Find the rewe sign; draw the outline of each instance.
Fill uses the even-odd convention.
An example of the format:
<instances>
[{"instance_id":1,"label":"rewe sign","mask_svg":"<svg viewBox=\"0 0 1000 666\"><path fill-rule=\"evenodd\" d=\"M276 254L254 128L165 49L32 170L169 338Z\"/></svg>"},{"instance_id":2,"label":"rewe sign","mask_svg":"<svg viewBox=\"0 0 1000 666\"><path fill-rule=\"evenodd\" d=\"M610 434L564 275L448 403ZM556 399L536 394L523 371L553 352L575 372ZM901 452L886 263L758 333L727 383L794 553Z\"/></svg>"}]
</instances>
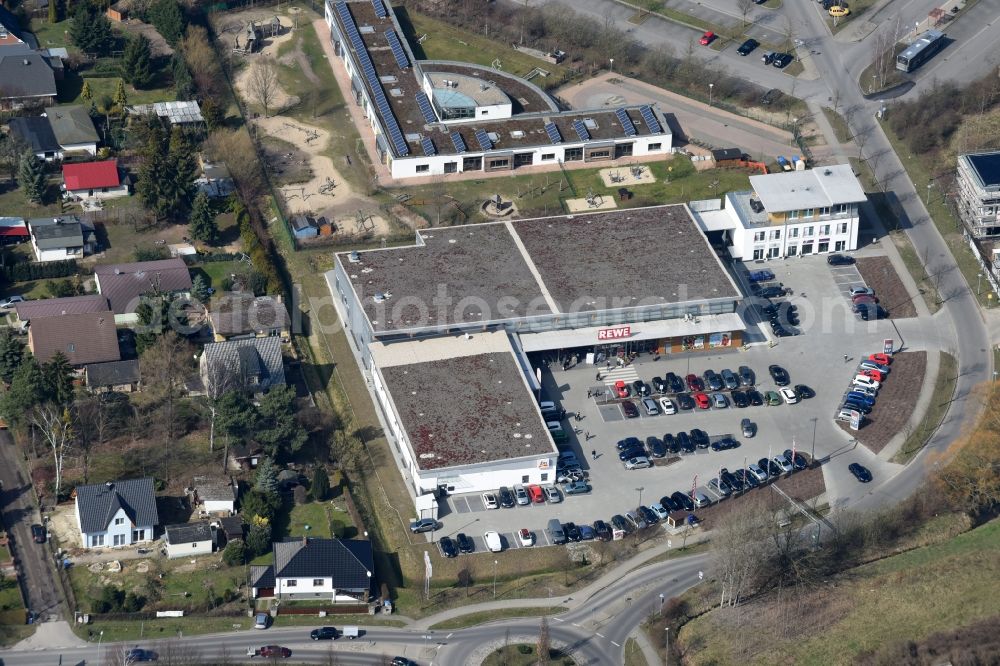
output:
<instances>
[{"instance_id":1,"label":"rewe sign","mask_svg":"<svg viewBox=\"0 0 1000 666\"><path fill-rule=\"evenodd\" d=\"M631 334L631 326L623 326L614 328L600 329L598 332L598 340L609 340L629 338Z\"/></svg>"}]
</instances>

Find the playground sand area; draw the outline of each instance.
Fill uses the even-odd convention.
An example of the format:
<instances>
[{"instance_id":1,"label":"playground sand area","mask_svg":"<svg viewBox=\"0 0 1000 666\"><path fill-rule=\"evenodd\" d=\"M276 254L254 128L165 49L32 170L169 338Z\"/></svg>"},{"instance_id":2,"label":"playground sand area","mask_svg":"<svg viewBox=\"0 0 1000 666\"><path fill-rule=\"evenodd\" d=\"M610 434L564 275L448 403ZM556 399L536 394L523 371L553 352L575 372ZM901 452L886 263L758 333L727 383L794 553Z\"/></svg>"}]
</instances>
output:
<instances>
[{"instance_id":1,"label":"playground sand area","mask_svg":"<svg viewBox=\"0 0 1000 666\"><path fill-rule=\"evenodd\" d=\"M648 165L629 165L620 167L608 168L600 170L599 174L602 181L605 186L610 188L617 187L624 187L634 185L651 184L656 182L656 179Z\"/></svg>"},{"instance_id":2,"label":"playground sand area","mask_svg":"<svg viewBox=\"0 0 1000 666\"><path fill-rule=\"evenodd\" d=\"M567 209L571 212L583 212L613 209L617 208L617 204L614 197L595 194L592 201L588 198L566 199L565 202Z\"/></svg>"}]
</instances>

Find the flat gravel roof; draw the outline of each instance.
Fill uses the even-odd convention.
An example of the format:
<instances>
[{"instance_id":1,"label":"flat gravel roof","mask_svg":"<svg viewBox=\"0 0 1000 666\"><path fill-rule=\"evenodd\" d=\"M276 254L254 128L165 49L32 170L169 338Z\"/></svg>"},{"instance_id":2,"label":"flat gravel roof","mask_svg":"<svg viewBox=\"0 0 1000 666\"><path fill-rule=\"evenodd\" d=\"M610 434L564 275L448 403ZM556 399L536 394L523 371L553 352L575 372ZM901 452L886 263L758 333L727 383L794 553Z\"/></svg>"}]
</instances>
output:
<instances>
[{"instance_id":1,"label":"flat gravel roof","mask_svg":"<svg viewBox=\"0 0 1000 666\"><path fill-rule=\"evenodd\" d=\"M549 293L563 312L589 311L741 296L706 238L682 204L587 214L513 221L512 225L531 258Z\"/></svg>"}]
</instances>

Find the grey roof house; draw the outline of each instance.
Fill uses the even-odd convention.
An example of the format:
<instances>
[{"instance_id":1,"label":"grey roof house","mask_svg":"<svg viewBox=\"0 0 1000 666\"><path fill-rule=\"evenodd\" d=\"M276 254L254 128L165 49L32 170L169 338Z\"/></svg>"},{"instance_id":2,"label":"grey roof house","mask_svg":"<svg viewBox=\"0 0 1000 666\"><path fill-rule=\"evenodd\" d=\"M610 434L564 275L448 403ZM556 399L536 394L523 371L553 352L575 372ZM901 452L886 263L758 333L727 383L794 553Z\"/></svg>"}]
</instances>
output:
<instances>
[{"instance_id":1,"label":"grey roof house","mask_svg":"<svg viewBox=\"0 0 1000 666\"><path fill-rule=\"evenodd\" d=\"M275 597L281 600L315 600L329 603L366 604L375 594L376 587L371 542L366 540L347 540L302 537L273 543L274 564L267 566L250 566L250 584L253 598Z\"/></svg>"},{"instance_id":2,"label":"grey roof house","mask_svg":"<svg viewBox=\"0 0 1000 666\"><path fill-rule=\"evenodd\" d=\"M97 151L97 144L99 140L96 129L87 109L79 104L71 106L49 107L44 110L50 123L54 136L64 152L80 152L95 156Z\"/></svg>"},{"instance_id":3,"label":"grey roof house","mask_svg":"<svg viewBox=\"0 0 1000 666\"><path fill-rule=\"evenodd\" d=\"M225 387L238 387L256 394L265 392L272 387L285 384L281 340L277 337L264 337L232 340L224 342L206 344L199 362L199 374L207 394Z\"/></svg>"},{"instance_id":4,"label":"grey roof house","mask_svg":"<svg viewBox=\"0 0 1000 666\"><path fill-rule=\"evenodd\" d=\"M159 521L152 477L144 477L82 486L77 486L75 490L75 503L77 526L81 534L82 548L119 547L152 540Z\"/></svg>"},{"instance_id":5,"label":"grey roof house","mask_svg":"<svg viewBox=\"0 0 1000 666\"><path fill-rule=\"evenodd\" d=\"M80 314L96 312L104 312L109 310L107 299L99 294L88 294L79 296L24 301L15 305L15 310L18 320L23 323L29 322L33 319L70 314Z\"/></svg>"},{"instance_id":6,"label":"grey roof house","mask_svg":"<svg viewBox=\"0 0 1000 666\"><path fill-rule=\"evenodd\" d=\"M217 297L214 302L214 309L209 314L215 341L219 342L246 337L259 337L276 336L287 342L289 338L289 316L280 296L265 296L255 297L251 294L235 293Z\"/></svg>"},{"instance_id":7,"label":"grey roof house","mask_svg":"<svg viewBox=\"0 0 1000 666\"><path fill-rule=\"evenodd\" d=\"M44 363L60 352L65 355L72 366L77 367L120 360L120 351L114 317L110 311L37 318L28 325L28 347L39 362Z\"/></svg>"},{"instance_id":8,"label":"grey roof house","mask_svg":"<svg viewBox=\"0 0 1000 666\"><path fill-rule=\"evenodd\" d=\"M0 48L0 82L4 82L0 89L0 108L13 109L28 106L42 106L55 103L57 94L55 75L47 59L26 46L7 46Z\"/></svg>"},{"instance_id":9,"label":"grey roof house","mask_svg":"<svg viewBox=\"0 0 1000 666\"><path fill-rule=\"evenodd\" d=\"M176 257L171 259L108 265L98 265L94 267L95 278L99 293L107 297L116 315L133 314L138 305L141 296L155 289L163 293L176 293L187 292L193 287L189 271L182 258Z\"/></svg>"},{"instance_id":10,"label":"grey roof house","mask_svg":"<svg viewBox=\"0 0 1000 666\"><path fill-rule=\"evenodd\" d=\"M165 530L167 558L172 559L212 553L215 542L215 537L213 529L208 523L200 522L167 526Z\"/></svg>"},{"instance_id":11,"label":"grey roof house","mask_svg":"<svg viewBox=\"0 0 1000 666\"><path fill-rule=\"evenodd\" d=\"M88 254L93 253L96 242L96 235L92 224L75 216L68 215L54 218L37 218L29 219L32 243L36 258L39 262L81 259Z\"/></svg>"},{"instance_id":12,"label":"grey roof house","mask_svg":"<svg viewBox=\"0 0 1000 666\"><path fill-rule=\"evenodd\" d=\"M124 360L89 364L84 367L85 382L87 389L94 393L101 393L115 391L129 393L138 390L141 378L138 359Z\"/></svg>"},{"instance_id":13,"label":"grey roof house","mask_svg":"<svg viewBox=\"0 0 1000 666\"><path fill-rule=\"evenodd\" d=\"M48 118L39 116L37 117L16 117L11 119L8 124L11 135L28 145L39 159L49 161L62 158L61 147L56 139L49 122Z\"/></svg>"}]
</instances>

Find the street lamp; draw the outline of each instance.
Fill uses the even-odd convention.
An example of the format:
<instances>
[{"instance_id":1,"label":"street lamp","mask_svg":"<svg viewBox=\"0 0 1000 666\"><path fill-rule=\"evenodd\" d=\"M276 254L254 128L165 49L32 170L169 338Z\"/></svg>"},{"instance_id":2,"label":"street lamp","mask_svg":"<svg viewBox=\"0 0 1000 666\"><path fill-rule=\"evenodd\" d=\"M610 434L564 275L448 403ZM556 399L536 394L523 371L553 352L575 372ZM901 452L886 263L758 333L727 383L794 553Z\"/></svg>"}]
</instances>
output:
<instances>
[{"instance_id":1,"label":"street lamp","mask_svg":"<svg viewBox=\"0 0 1000 666\"><path fill-rule=\"evenodd\" d=\"M497 574L497 570L498 560L494 560L494 572L493 591L493 595L494 601L496 598L496 588Z\"/></svg>"},{"instance_id":2,"label":"street lamp","mask_svg":"<svg viewBox=\"0 0 1000 666\"><path fill-rule=\"evenodd\" d=\"M101 645L103 638L103 630L100 630L99 641L97 649L97 661L96 659L97 664L101 664Z\"/></svg>"},{"instance_id":3,"label":"street lamp","mask_svg":"<svg viewBox=\"0 0 1000 666\"><path fill-rule=\"evenodd\" d=\"M710 107L712 105L712 101L713 93L714 83L709 83L710 99L709 103Z\"/></svg>"},{"instance_id":4,"label":"street lamp","mask_svg":"<svg viewBox=\"0 0 1000 666\"><path fill-rule=\"evenodd\" d=\"M659 603L660 601L659 609L659 613L662 618L663 607L665 599L665 597L664 593L660 593L659 596Z\"/></svg>"},{"instance_id":5,"label":"street lamp","mask_svg":"<svg viewBox=\"0 0 1000 666\"><path fill-rule=\"evenodd\" d=\"M634 489L638 492L639 506L642 506L642 493L644 489L645 488L641 486Z\"/></svg>"},{"instance_id":6,"label":"street lamp","mask_svg":"<svg viewBox=\"0 0 1000 666\"><path fill-rule=\"evenodd\" d=\"M614 58L609 58L610 68L610 73L613 73L613 68Z\"/></svg>"},{"instance_id":7,"label":"street lamp","mask_svg":"<svg viewBox=\"0 0 1000 666\"><path fill-rule=\"evenodd\" d=\"M665 626L665 651L664 662L665 666L669 666L669 626Z\"/></svg>"},{"instance_id":8,"label":"street lamp","mask_svg":"<svg viewBox=\"0 0 1000 666\"><path fill-rule=\"evenodd\" d=\"M927 189L927 193L925 199L925 205L929 205L929 197L931 188L933 185L933 179L929 180L926 187Z\"/></svg>"},{"instance_id":9,"label":"street lamp","mask_svg":"<svg viewBox=\"0 0 1000 666\"><path fill-rule=\"evenodd\" d=\"M983 273L978 271L977 276L977 295L978 297L981 293L981 279L983 275Z\"/></svg>"}]
</instances>

